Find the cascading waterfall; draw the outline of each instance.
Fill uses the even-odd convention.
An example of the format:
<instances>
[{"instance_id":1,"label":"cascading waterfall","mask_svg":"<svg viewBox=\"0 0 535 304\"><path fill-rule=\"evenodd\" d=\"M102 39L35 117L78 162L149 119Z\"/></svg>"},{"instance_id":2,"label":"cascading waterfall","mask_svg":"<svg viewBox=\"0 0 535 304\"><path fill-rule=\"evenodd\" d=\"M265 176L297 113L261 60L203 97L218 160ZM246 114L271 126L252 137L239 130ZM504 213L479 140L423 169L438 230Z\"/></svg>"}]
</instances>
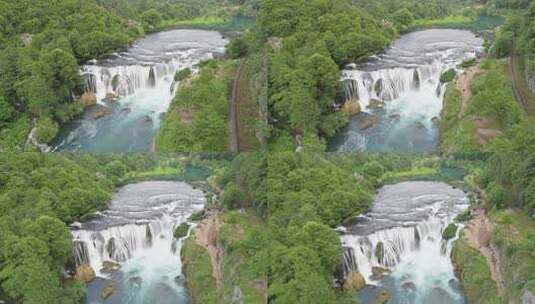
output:
<instances>
[{"instance_id":1,"label":"cascading waterfall","mask_svg":"<svg viewBox=\"0 0 535 304\"><path fill-rule=\"evenodd\" d=\"M456 215L468 208L468 198L463 192L446 184L430 182L407 182L386 186L379 191L371 211L354 219L351 223L340 229L346 233L341 237L344 250L342 274L345 278L350 272L359 272L365 279L368 284L387 286L393 293L393 303L430 303L430 299L449 299L456 303L463 303L463 297L454 285L456 281L450 259L453 240L445 241L442 237L443 231ZM390 274L386 280L383 274L387 269Z\"/></svg>"},{"instance_id":2,"label":"cascading waterfall","mask_svg":"<svg viewBox=\"0 0 535 304\"><path fill-rule=\"evenodd\" d=\"M438 141L438 132L437 123L441 112L445 85L439 81L441 74L451 68L455 68L464 60L475 58L480 51L483 40L468 31L444 29L435 29L406 34L399 39L384 53L374 57L365 63L348 65L348 69L343 71L341 80L343 84L344 99L337 102L353 100L360 104L362 113L352 118L347 127L334 137L329 146L329 150L347 152L358 150L384 151L431 152L436 150Z\"/></svg>"},{"instance_id":3,"label":"cascading waterfall","mask_svg":"<svg viewBox=\"0 0 535 304\"><path fill-rule=\"evenodd\" d=\"M164 289L171 297L185 297L186 293L180 282L181 271L180 250L183 239L176 240L173 234L176 227L187 220L192 213L202 209L205 201L204 194L184 183L174 182L145 182L126 186L119 190L106 211L95 214L93 219L72 230L74 242L73 256L77 266L90 265L98 277L122 282L115 300L119 303L144 303ZM109 264L120 265L120 270L116 273L105 266Z\"/></svg>"},{"instance_id":4,"label":"cascading waterfall","mask_svg":"<svg viewBox=\"0 0 535 304\"><path fill-rule=\"evenodd\" d=\"M122 152L145 151L150 150L152 139L160 125L161 118L165 114L174 95L177 84L174 80L175 72L188 67L195 72L197 63L224 53L227 41L218 32L197 30L171 30L150 35L140 40L125 52L115 54L106 60L93 61L82 67L80 73L85 82L85 91L93 93L97 100L97 105L87 109L83 118L66 126L55 141L54 147L59 150L112 151Z\"/></svg>"}]
</instances>

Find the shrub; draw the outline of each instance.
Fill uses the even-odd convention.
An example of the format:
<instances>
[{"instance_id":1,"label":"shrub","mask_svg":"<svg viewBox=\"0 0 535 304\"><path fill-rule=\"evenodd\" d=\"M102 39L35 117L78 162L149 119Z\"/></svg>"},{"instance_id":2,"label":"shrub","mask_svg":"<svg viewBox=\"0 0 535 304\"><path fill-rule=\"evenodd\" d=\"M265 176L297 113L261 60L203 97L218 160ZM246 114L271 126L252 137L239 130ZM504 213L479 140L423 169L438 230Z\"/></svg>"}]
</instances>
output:
<instances>
[{"instance_id":1,"label":"shrub","mask_svg":"<svg viewBox=\"0 0 535 304\"><path fill-rule=\"evenodd\" d=\"M174 77L174 80L178 82L181 81L182 81L189 77L192 73L192 71L188 68L184 68L177 72Z\"/></svg>"},{"instance_id":2,"label":"shrub","mask_svg":"<svg viewBox=\"0 0 535 304\"><path fill-rule=\"evenodd\" d=\"M510 199L510 195L509 194L501 185L494 182L491 182L486 189L487 198L491 204L495 205L497 208L501 209L505 207Z\"/></svg>"},{"instance_id":3,"label":"shrub","mask_svg":"<svg viewBox=\"0 0 535 304\"><path fill-rule=\"evenodd\" d=\"M229 183L224 189L224 192L222 200L223 206L228 209L234 209L239 208L245 199L245 196L243 192L239 189L237 185L233 183Z\"/></svg>"},{"instance_id":4,"label":"shrub","mask_svg":"<svg viewBox=\"0 0 535 304\"><path fill-rule=\"evenodd\" d=\"M190 225L186 222L185 222L183 223L182 223L178 226L175 229L174 233L174 237L177 239L187 236L189 229Z\"/></svg>"},{"instance_id":5,"label":"shrub","mask_svg":"<svg viewBox=\"0 0 535 304\"><path fill-rule=\"evenodd\" d=\"M450 223L445 229L443 232L442 236L444 240L449 240L455 237L456 236L457 228L458 228L456 224L452 223Z\"/></svg>"},{"instance_id":6,"label":"shrub","mask_svg":"<svg viewBox=\"0 0 535 304\"><path fill-rule=\"evenodd\" d=\"M455 77L456 76L456 72L454 69L450 69L441 74L440 78L440 82L443 83L451 82Z\"/></svg>"}]
</instances>

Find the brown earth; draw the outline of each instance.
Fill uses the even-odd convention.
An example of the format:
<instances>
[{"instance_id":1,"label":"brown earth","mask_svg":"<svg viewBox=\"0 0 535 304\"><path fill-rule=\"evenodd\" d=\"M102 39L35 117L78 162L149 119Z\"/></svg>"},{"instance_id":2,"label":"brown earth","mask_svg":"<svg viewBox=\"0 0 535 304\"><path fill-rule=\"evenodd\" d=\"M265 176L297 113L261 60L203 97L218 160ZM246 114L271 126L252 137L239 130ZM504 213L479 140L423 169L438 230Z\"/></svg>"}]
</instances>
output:
<instances>
[{"instance_id":1,"label":"brown earth","mask_svg":"<svg viewBox=\"0 0 535 304\"><path fill-rule=\"evenodd\" d=\"M199 225L194 229L193 233L194 239L196 243L206 249L211 259L212 265L213 276L216 280L217 287L221 286L222 282L221 264L222 254L221 249L218 244L218 238L219 230L221 226L221 222L219 218L217 213L213 213L199 223Z\"/></svg>"}]
</instances>

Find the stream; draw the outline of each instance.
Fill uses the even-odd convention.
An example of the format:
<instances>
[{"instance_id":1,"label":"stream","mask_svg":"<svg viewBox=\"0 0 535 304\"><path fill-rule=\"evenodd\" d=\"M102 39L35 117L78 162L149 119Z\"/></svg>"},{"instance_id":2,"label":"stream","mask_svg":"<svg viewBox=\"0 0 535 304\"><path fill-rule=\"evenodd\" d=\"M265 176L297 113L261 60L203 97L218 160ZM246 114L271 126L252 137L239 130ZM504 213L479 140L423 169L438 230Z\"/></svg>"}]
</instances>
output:
<instances>
[{"instance_id":1,"label":"stream","mask_svg":"<svg viewBox=\"0 0 535 304\"><path fill-rule=\"evenodd\" d=\"M108 304L175 303L190 303L181 269L180 251L183 239L176 240L173 235L174 229L192 214L204 208L205 200L203 192L195 189L186 183L170 181L151 181L125 185L115 194L107 210L95 214L86 222L74 224L72 228L74 243L74 259L76 266L89 265L95 271L97 278L88 284L86 304L104 303ZM104 300L101 293L110 283L116 286L115 291Z\"/></svg>"},{"instance_id":2,"label":"stream","mask_svg":"<svg viewBox=\"0 0 535 304\"><path fill-rule=\"evenodd\" d=\"M125 52L116 54L105 60L93 61L82 67L80 72L85 82L85 90L95 95L97 99L97 104L86 109L81 117L66 124L52 144L53 150L100 152L146 152L150 150L155 135L174 95L177 85L173 78L176 72L186 67L196 70L195 65L203 60L210 59L224 53L226 41L219 32L199 30L170 30L149 35L138 41Z\"/></svg>"},{"instance_id":3,"label":"stream","mask_svg":"<svg viewBox=\"0 0 535 304\"><path fill-rule=\"evenodd\" d=\"M451 68L456 68L458 64L467 59L475 58L482 49L483 40L470 31L449 29L433 29L414 32L402 36L383 53L362 64L348 66L349 69L344 70L342 78L345 100L354 100L360 104L362 112L351 118L347 126L340 131L329 141L328 150L341 152L362 151L385 152L391 151L404 152L436 152L438 145L439 133L438 124L445 87L440 81L441 74Z\"/></svg>"},{"instance_id":4,"label":"stream","mask_svg":"<svg viewBox=\"0 0 535 304\"><path fill-rule=\"evenodd\" d=\"M447 241L442 239L442 233L449 223L460 213L468 209L469 203L468 195L462 191L442 182L431 182L415 181L383 186L374 199L373 207L366 213L351 219L337 230L342 234L341 239L344 250L343 277L347 276L350 272L359 272L364 278L367 285L357 294L362 303L372 303L380 292L386 290L391 297L389 304L429 303L439 304L466 303L460 288L458 280L455 276L450 256L454 239Z\"/></svg>"}]
</instances>

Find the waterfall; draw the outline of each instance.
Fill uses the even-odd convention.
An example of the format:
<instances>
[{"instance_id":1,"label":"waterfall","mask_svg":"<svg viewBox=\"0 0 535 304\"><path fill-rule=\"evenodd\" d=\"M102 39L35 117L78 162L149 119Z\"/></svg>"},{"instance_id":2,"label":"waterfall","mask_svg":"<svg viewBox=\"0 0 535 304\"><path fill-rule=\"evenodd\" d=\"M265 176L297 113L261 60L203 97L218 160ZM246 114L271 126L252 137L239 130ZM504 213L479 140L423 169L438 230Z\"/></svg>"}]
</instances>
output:
<instances>
[{"instance_id":1,"label":"waterfall","mask_svg":"<svg viewBox=\"0 0 535 304\"><path fill-rule=\"evenodd\" d=\"M456 281L450 257L453 240L443 240L442 233L459 213L467 209L469 202L467 195L462 191L440 182L404 182L382 187L376 196L371 210L348 221L346 225L336 230L340 232L343 250L342 271L341 275L344 279L350 272L359 272L369 285L381 285L394 295L391 303L432 303L437 295L442 299L453 299L454 303L463 303L462 296L452 282Z\"/></svg>"},{"instance_id":2,"label":"waterfall","mask_svg":"<svg viewBox=\"0 0 535 304\"><path fill-rule=\"evenodd\" d=\"M95 214L95 219L82 224L80 228L72 231L74 242L73 255L76 266L89 264L98 277L106 277L107 275L103 269L105 262L123 263L140 257L152 251L158 252L159 257L154 256L153 259L165 259L165 254L169 257L175 256L179 260L181 240L176 240L173 235L176 227L187 220L192 213L203 208L204 200L202 192L193 189L185 184L170 182L146 182L127 186L117 194L108 210ZM179 193L183 191L187 194Z\"/></svg>"}]
</instances>

